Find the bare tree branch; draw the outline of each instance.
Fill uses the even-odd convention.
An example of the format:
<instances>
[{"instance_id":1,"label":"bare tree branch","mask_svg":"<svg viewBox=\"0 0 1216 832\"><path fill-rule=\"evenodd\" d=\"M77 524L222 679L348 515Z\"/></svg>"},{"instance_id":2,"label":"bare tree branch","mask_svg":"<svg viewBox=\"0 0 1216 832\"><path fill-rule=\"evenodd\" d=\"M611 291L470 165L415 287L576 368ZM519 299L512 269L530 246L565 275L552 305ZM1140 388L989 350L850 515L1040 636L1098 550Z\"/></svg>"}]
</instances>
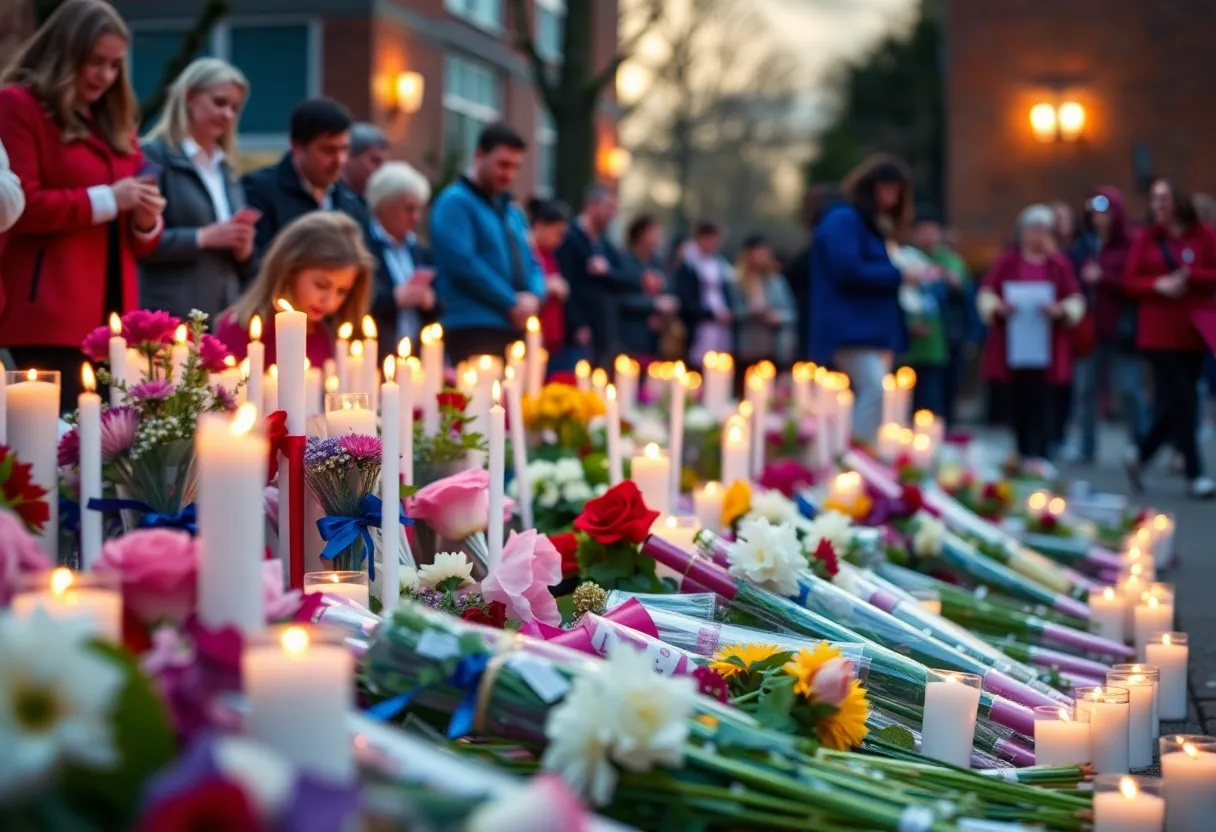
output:
<instances>
[{"instance_id":1,"label":"bare tree branch","mask_svg":"<svg viewBox=\"0 0 1216 832\"><path fill-rule=\"evenodd\" d=\"M527 58L532 70L533 82L547 109L552 113L558 106L558 91L548 78L549 65L538 51L533 34L534 29L528 15L525 0L510 0L510 8L516 46Z\"/></svg>"},{"instance_id":2,"label":"bare tree branch","mask_svg":"<svg viewBox=\"0 0 1216 832\"><path fill-rule=\"evenodd\" d=\"M614 56L605 68L591 78L585 91L589 95L596 96L602 88L613 81L619 68L636 50L642 41L653 27L664 16L665 0L649 0L645 17L641 25L627 38L622 39ZM518 3L523 0L513 0Z\"/></svg>"}]
</instances>

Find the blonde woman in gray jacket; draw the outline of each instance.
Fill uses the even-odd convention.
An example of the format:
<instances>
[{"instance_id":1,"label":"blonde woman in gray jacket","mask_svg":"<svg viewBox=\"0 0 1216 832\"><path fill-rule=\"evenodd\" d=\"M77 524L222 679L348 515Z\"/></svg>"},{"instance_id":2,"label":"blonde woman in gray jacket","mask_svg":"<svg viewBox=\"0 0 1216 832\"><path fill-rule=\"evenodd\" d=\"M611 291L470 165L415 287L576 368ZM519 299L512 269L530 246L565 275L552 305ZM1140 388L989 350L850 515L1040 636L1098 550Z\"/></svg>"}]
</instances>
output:
<instances>
[{"instance_id":1,"label":"blonde woman in gray jacket","mask_svg":"<svg viewBox=\"0 0 1216 832\"><path fill-rule=\"evenodd\" d=\"M24 210L25 204L24 194L20 181L16 175L11 171L7 154L2 143L0 143L0 234L13 226Z\"/></svg>"}]
</instances>

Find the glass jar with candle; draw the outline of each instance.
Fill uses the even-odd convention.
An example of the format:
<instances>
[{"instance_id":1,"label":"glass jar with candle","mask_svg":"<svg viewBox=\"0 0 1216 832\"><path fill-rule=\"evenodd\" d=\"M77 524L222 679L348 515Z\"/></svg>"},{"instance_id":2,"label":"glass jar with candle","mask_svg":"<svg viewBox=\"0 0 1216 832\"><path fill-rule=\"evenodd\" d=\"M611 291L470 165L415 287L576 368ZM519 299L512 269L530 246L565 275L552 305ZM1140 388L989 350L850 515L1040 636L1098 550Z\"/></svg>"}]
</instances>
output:
<instances>
[{"instance_id":1,"label":"glass jar with candle","mask_svg":"<svg viewBox=\"0 0 1216 832\"><path fill-rule=\"evenodd\" d=\"M981 690L982 679L976 674L934 669L930 671L925 690L923 713L921 752L924 756L964 768L969 768Z\"/></svg>"},{"instance_id":2,"label":"glass jar with candle","mask_svg":"<svg viewBox=\"0 0 1216 832\"><path fill-rule=\"evenodd\" d=\"M1096 772L1126 774L1129 770L1129 739L1130 693L1125 687L1075 687L1074 698L1077 710L1088 712L1091 726L1091 761Z\"/></svg>"},{"instance_id":3,"label":"glass jar with candle","mask_svg":"<svg viewBox=\"0 0 1216 832\"><path fill-rule=\"evenodd\" d=\"M1159 739L1159 751L1166 806L1166 828L1172 832L1208 832L1216 818L1216 737L1197 735L1167 735Z\"/></svg>"},{"instance_id":4,"label":"glass jar with candle","mask_svg":"<svg viewBox=\"0 0 1216 832\"><path fill-rule=\"evenodd\" d=\"M327 394L325 398L325 422L328 436L334 438L347 435L377 436L376 415L370 408L370 396L364 392L356 394Z\"/></svg>"},{"instance_id":5,"label":"glass jar with candle","mask_svg":"<svg viewBox=\"0 0 1216 832\"><path fill-rule=\"evenodd\" d=\"M1094 832L1161 832L1165 823L1166 806L1163 779L1158 777L1111 774L1099 774L1094 779L1093 785L1094 799Z\"/></svg>"},{"instance_id":6,"label":"glass jar with candle","mask_svg":"<svg viewBox=\"0 0 1216 832\"><path fill-rule=\"evenodd\" d=\"M343 570L333 570L331 571L311 572L304 575L303 590L304 594L322 592L342 597L355 602L364 607L370 609L368 575L365 571Z\"/></svg>"},{"instance_id":7,"label":"glass jar with candle","mask_svg":"<svg viewBox=\"0 0 1216 832\"><path fill-rule=\"evenodd\" d=\"M1091 758L1090 712L1060 705L1045 705L1034 708L1035 730L1035 764L1051 766L1077 765L1089 763Z\"/></svg>"},{"instance_id":8,"label":"glass jar with candle","mask_svg":"<svg viewBox=\"0 0 1216 832\"><path fill-rule=\"evenodd\" d=\"M16 589L11 602L12 613L22 619L27 619L39 609L52 620L79 620L87 622L90 631L99 638L114 643L121 643L123 610L120 575L112 571L77 572L64 568L18 574L16 581Z\"/></svg>"},{"instance_id":9,"label":"glass jar with candle","mask_svg":"<svg viewBox=\"0 0 1216 832\"><path fill-rule=\"evenodd\" d=\"M1132 672L1112 670L1106 674L1107 685L1127 689L1129 696L1128 744L1128 764L1131 769L1144 769L1152 766L1153 756L1152 743L1156 736L1153 713L1153 706L1155 683L1145 672Z\"/></svg>"},{"instance_id":10,"label":"glass jar with candle","mask_svg":"<svg viewBox=\"0 0 1216 832\"><path fill-rule=\"evenodd\" d=\"M1189 657L1188 635L1181 632L1156 632L1151 635L1146 645L1146 663L1158 667L1159 675L1158 698L1158 715L1161 720L1178 721L1187 719L1187 668Z\"/></svg>"}]
</instances>

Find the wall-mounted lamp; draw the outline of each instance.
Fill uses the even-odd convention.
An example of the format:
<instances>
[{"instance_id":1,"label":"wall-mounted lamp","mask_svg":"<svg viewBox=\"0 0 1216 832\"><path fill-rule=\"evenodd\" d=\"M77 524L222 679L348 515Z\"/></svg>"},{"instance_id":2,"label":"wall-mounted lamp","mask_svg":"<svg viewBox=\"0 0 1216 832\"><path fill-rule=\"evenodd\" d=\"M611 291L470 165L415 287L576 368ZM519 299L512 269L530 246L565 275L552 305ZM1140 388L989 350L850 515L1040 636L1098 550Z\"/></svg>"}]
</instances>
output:
<instances>
[{"instance_id":1,"label":"wall-mounted lamp","mask_svg":"<svg viewBox=\"0 0 1216 832\"><path fill-rule=\"evenodd\" d=\"M423 102L425 83L423 76L417 72L409 71L400 73L395 77L394 90L394 110L399 113L412 114L418 112Z\"/></svg>"},{"instance_id":2,"label":"wall-mounted lamp","mask_svg":"<svg viewBox=\"0 0 1216 832\"><path fill-rule=\"evenodd\" d=\"M597 167L601 175L611 180L620 180L627 171L631 162L631 154L627 149L616 146L606 146L601 148L597 155Z\"/></svg>"},{"instance_id":3,"label":"wall-mounted lamp","mask_svg":"<svg viewBox=\"0 0 1216 832\"><path fill-rule=\"evenodd\" d=\"M1041 142L1047 143L1060 141L1075 142L1080 138L1086 119L1086 111L1080 103L1073 101L1067 101L1058 105L1042 102L1034 105L1030 110L1029 117L1031 128L1036 138Z\"/></svg>"}]
</instances>

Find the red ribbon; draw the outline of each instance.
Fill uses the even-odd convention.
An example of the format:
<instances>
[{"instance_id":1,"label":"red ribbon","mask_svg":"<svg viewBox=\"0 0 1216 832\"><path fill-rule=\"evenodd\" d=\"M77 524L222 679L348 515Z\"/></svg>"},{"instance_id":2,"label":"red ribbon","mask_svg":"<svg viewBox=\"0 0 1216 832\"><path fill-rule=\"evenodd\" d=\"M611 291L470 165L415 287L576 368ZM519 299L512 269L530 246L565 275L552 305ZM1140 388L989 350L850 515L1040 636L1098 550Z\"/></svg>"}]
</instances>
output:
<instances>
[{"instance_id":1,"label":"red ribbon","mask_svg":"<svg viewBox=\"0 0 1216 832\"><path fill-rule=\"evenodd\" d=\"M283 450L282 445L284 440L288 435L286 421L287 413L281 410L270 414L266 418L267 434L269 445L268 476L267 483L273 482L278 473L279 455Z\"/></svg>"},{"instance_id":2,"label":"red ribbon","mask_svg":"<svg viewBox=\"0 0 1216 832\"><path fill-rule=\"evenodd\" d=\"M280 445L286 462L289 485L289 504L286 516L288 522L286 532L289 536L290 555L289 560L289 583L291 588L302 590L305 571L304 560L304 499L306 486L304 476L304 454L306 443L306 437L301 435L287 435L282 438ZM280 519L279 532L281 538L284 533L284 507L280 505Z\"/></svg>"}]
</instances>

